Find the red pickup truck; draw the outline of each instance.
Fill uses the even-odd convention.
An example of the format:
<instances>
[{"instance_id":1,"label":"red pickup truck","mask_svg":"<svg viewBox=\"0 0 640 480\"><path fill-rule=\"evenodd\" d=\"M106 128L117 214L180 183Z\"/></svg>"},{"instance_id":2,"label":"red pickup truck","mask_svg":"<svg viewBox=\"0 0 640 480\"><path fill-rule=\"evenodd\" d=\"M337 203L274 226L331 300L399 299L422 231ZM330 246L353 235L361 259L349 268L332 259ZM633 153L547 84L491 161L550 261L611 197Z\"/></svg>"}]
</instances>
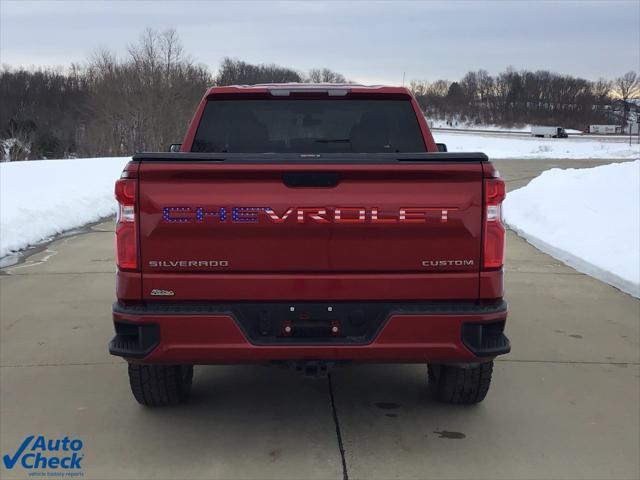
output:
<instances>
[{"instance_id":1,"label":"red pickup truck","mask_svg":"<svg viewBox=\"0 0 640 480\"><path fill-rule=\"evenodd\" d=\"M178 152L136 154L114 186L119 207L116 230L117 300L112 309L116 335L109 345L110 353L128 360L130 383L137 402L151 406L176 404L188 399L195 364L282 364L312 375L325 375L332 366L354 363L427 363L429 388L440 401L469 404L481 401L489 390L494 358L511 350L503 331L508 310L503 298L503 266L505 231L499 211L506 187L483 153L446 153L444 145L436 145L417 102L406 88L352 85L269 84L210 88L203 97Z\"/></svg>"}]
</instances>

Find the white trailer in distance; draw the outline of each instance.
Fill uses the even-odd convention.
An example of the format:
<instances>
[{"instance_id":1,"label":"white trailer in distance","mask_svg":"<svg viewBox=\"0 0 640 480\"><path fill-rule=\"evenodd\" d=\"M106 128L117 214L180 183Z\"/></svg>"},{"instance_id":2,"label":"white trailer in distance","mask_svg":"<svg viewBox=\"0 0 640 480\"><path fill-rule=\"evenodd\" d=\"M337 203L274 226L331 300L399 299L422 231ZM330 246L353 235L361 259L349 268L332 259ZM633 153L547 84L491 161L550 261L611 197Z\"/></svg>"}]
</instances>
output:
<instances>
[{"instance_id":1,"label":"white trailer in distance","mask_svg":"<svg viewBox=\"0 0 640 480\"><path fill-rule=\"evenodd\" d=\"M622 127L617 125L589 125L589 134L604 134L608 135L621 134L622 132Z\"/></svg>"},{"instance_id":2,"label":"white trailer in distance","mask_svg":"<svg viewBox=\"0 0 640 480\"><path fill-rule=\"evenodd\" d=\"M563 127L555 126L531 126L531 135L535 137L546 138L568 138L568 135Z\"/></svg>"}]
</instances>

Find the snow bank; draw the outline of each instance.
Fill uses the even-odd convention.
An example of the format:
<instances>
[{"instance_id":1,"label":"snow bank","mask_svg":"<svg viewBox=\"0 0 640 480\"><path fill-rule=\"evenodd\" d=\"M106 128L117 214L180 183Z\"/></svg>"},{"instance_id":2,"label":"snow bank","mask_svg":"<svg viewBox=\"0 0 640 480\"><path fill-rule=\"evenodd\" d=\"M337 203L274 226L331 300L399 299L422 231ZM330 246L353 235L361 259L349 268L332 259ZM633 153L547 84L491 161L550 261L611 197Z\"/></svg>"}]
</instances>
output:
<instances>
[{"instance_id":1,"label":"snow bank","mask_svg":"<svg viewBox=\"0 0 640 480\"><path fill-rule=\"evenodd\" d=\"M481 130L504 132L519 132L523 133L531 131L531 126L527 125L510 127L506 127L492 124L479 124L464 122L459 122L453 121L451 125L447 124L447 120L433 120L428 117L426 117L430 124L431 128L446 129Z\"/></svg>"},{"instance_id":2,"label":"snow bank","mask_svg":"<svg viewBox=\"0 0 640 480\"><path fill-rule=\"evenodd\" d=\"M527 137L509 138L469 133L455 133L436 131L432 133L436 142L445 143L449 152L483 152L493 159L613 159L640 158L640 145L636 144L629 146L628 142L622 141L610 141L581 139L544 139L533 137Z\"/></svg>"},{"instance_id":3,"label":"snow bank","mask_svg":"<svg viewBox=\"0 0 640 480\"><path fill-rule=\"evenodd\" d=\"M505 127L500 125L490 124L478 124L466 122L459 122L454 120L451 124L447 124L447 121L442 119L434 120L426 117L431 128L436 128L445 130L450 129L462 130L479 131L513 132L522 133L530 133L532 125L528 124L519 126ZM581 130L570 129L566 128L564 132L572 134L581 134Z\"/></svg>"},{"instance_id":4,"label":"snow bank","mask_svg":"<svg viewBox=\"0 0 640 480\"><path fill-rule=\"evenodd\" d=\"M113 214L116 206L113 196L113 183L119 176L128 157L64 160L52 160L0 163L0 257L34 244L60 233ZM576 139L509 138L469 133L445 133L435 132L436 141L446 143L450 151L484 151L490 158L531 159L591 158L596 159L640 158L640 147L619 142ZM514 218L514 228L520 228L520 218ZM625 202L613 203L611 209L615 210ZM536 194L534 206L543 205ZM513 192L513 198L522 198L522 193ZM535 179L526 189L533 188L538 183ZM598 182L599 188L606 188L607 182ZM612 196L604 196L607 206ZM517 205L514 201L512 211L517 213ZM623 194L616 186L613 193ZM555 198L550 198L551 205L555 206ZM541 178L554 178L545 173ZM537 236L537 231L533 230L530 234ZM638 199L637 189L633 198ZM636 252L637 248L637 230L636 226ZM590 191L585 187L585 195Z\"/></svg>"},{"instance_id":5,"label":"snow bank","mask_svg":"<svg viewBox=\"0 0 640 480\"><path fill-rule=\"evenodd\" d=\"M119 177L124 166L130 158L104 158L61 160L49 160L0 163L0 258L10 252L19 250L60 233L113 214L116 210L116 204L113 193L115 180Z\"/></svg>"},{"instance_id":6,"label":"snow bank","mask_svg":"<svg viewBox=\"0 0 640 480\"><path fill-rule=\"evenodd\" d=\"M534 246L580 271L612 285L636 297L640 297L640 160L585 169L553 169L544 172L524 187L509 193L503 207L504 219L509 226Z\"/></svg>"}]
</instances>

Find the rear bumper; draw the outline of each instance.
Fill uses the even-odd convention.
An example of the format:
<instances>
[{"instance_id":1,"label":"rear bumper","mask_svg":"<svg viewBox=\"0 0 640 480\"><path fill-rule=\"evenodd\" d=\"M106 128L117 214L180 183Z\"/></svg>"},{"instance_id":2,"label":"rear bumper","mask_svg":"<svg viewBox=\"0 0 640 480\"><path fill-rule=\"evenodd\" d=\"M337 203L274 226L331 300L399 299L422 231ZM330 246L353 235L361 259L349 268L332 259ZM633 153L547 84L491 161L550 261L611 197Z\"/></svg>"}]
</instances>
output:
<instances>
[{"instance_id":1,"label":"rear bumper","mask_svg":"<svg viewBox=\"0 0 640 480\"><path fill-rule=\"evenodd\" d=\"M507 315L507 305L503 300L487 305L478 305L473 302L391 303L312 303L160 304L125 306L115 302L113 312L116 335L109 345L109 353L143 363L232 364L312 360L347 362L410 363L434 362L445 363L469 363L485 361L510 351L510 344L503 331ZM290 336L284 333L284 325L291 325L295 334ZM322 332L324 324L329 328L338 327L338 333ZM323 315L317 312L331 312Z\"/></svg>"}]
</instances>

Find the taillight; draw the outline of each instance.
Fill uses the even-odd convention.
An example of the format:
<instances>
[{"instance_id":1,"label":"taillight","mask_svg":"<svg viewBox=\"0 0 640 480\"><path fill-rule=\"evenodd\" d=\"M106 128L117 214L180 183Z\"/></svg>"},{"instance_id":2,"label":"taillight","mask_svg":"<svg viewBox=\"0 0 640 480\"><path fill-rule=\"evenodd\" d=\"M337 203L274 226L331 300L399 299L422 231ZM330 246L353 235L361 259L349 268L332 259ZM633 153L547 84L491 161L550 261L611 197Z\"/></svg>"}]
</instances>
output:
<instances>
[{"instance_id":1,"label":"taillight","mask_svg":"<svg viewBox=\"0 0 640 480\"><path fill-rule=\"evenodd\" d=\"M505 197L505 185L503 180L499 178L487 178L484 185L485 193L484 243L483 248L484 268L491 269L499 268L503 267L505 246L505 229L502 222L501 209L501 204Z\"/></svg>"},{"instance_id":2,"label":"taillight","mask_svg":"<svg viewBox=\"0 0 640 480\"><path fill-rule=\"evenodd\" d=\"M136 207L136 185L137 180L134 178L122 178L116 181L115 190L115 196L118 203L118 209L116 223L116 259L118 268L124 270L136 270L138 266L137 255L137 226L135 209Z\"/></svg>"}]
</instances>

